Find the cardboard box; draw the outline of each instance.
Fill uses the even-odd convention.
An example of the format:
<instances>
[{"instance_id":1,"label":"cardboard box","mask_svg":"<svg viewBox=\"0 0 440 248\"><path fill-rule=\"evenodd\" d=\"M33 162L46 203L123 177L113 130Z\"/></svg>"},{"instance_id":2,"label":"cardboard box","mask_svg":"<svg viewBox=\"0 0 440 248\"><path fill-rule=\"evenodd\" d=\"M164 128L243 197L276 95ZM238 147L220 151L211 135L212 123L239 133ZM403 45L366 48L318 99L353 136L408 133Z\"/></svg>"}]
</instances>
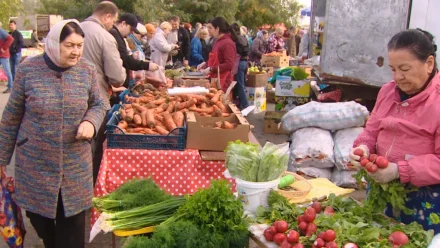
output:
<instances>
[{"instance_id":1,"label":"cardboard box","mask_svg":"<svg viewBox=\"0 0 440 248\"><path fill-rule=\"evenodd\" d=\"M275 88L274 88L270 90L268 89L266 93L266 99L267 103L275 103Z\"/></svg>"},{"instance_id":2,"label":"cardboard box","mask_svg":"<svg viewBox=\"0 0 440 248\"><path fill-rule=\"evenodd\" d=\"M280 112L272 111L268 111L265 113L264 120L264 133L271 134L290 134L285 130L281 127L282 126L278 127L282 117L287 112L285 111L278 111Z\"/></svg>"},{"instance_id":3,"label":"cardboard box","mask_svg":"<svg viewBox=\"0 0 440 248\"><path fill-rule=\"evenodd\" d=\"M260 74L253 73L249 73L248 75L247 73L245 85L247 87L264 87L266 86L268 81L268 77L267 73L258 73Z\"/></svg>"},{"instance_id":4,"label":"cardboard box","mask_svg":"<svg viewBox=\"0 0 440 248\"><path fill-rule=\"evenodd\" d=\"M199 86L204 87L211 82L207 79L183 79L184 85L184 86L189 87Z\"/></svg>"},{"instance_id":5,"label":"cardboard box","mask_svg":"<svg viewBox=\"0 0 440 248\"><path fill-rule=\"evenodd\" d=\"M269 77L273 77L274 71L274 67L262 67L262 69L264 72L265 70L268 76Z\"/></svg>"},{"instance_id":6,"label":"cardboard box","mask_svg":"<svg viewBox=\"0 0 440 248\"><path fill-rule=\"evenodd\" d=\"M266 88L264 87L259 87L255 88L251 87L246 87L245 90L246 95L249 102L254 101L257 99L261 99L266 98Z\"/></svg>"},{"instance_id":7,"label":"cardboard box","mask_svg":"<svg viewBox=\"0 0 440 248\"><path fill-rule=\"evenodd\" d=\"M245 142L249 142L249 136L250 126L246 119L240 114L233 113L228 117L211 117L199 116L192 112L187 112L187 139L186 148L189 149L208 150L213 151L224 151L227 146L228 142L238 140ZM234 129L214 129L216 122L225 120L234 123L238 123L238 126Z\"/></svg>"},{"instance_id":8,"label":"cardboard box","mask_svg":"<svg viewBox=\"0 0 440 248\"><path fill-rule=\"evenodd\" d=\"M289 66L289 56L271 56L263 55L260 62L261 62L261 64L266 66L267 67L285 67Z\"/></svg>"},{"instance_id":9,"label":"cardboard box","mask_svg":"<svg viewBox=\"0 0 440 248\"><path fill-rule=\"evenodd\" d=\"M278 76L276 80L275 95L278 96L285 96L306 97L310 97L310 82L307 80L303 80L297 81L293 80L292 81L290 76Z\"/></svg>"},{"instance_id":10,"label":"cardboard box","mask_svg":"<svg viewBox=\"0 0 440 248\"><path fill-rule=\"evenodd\" d=\"M296 107L297 106L302 105L306 103L310 102L310 97L293 97L279 96L275 96L275 111L288 111Z\"/></svg>"},{"instance_id":11,"label":"cardboard box","mask_svg":"<svg viewBox=\"0 0 440 248\"><path fill-rule=\"evenodd\" d=\"M262 99L257 99L254 101L249 101L249 106L256 106L252 112L256 114L259 113L266 111L266 106L267 108L266 102L266 98L260 98Z\"/></svg>"}]
</instances>

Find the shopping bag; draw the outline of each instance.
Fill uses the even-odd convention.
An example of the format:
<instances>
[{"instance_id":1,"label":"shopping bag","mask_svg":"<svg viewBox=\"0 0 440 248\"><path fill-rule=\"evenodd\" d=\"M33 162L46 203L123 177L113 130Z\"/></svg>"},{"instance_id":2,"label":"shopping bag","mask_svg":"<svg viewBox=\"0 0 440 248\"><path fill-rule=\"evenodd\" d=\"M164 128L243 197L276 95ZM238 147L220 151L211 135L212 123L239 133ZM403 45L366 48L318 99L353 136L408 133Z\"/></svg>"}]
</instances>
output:
<instances>
[{"instance_id":1,"label":"shopping bag","mask_svg":"<svg viewBox=\"0 0 440 248\"><path fill-rule=\"evenodd\" d=\"M23 219L20 207L16 204L12 196L15 190L14 187L14 179L11 177L7 177L4 173L1 175L0 210L0 232L3 238L7 245L11 248L23 248L24 238L26 233Z\"/></svg>"},{"instance_id":2,"label":"shopping bag","mask_svg":"<svg viewBox=\"0 0 440 248\"><path fill-rule=\"evenodd\" d=\"M7 79L8 81L7 76L4 70L2 70L4 69L0 67L0 81L7 81Z\"/></svg>"}]
</instances>

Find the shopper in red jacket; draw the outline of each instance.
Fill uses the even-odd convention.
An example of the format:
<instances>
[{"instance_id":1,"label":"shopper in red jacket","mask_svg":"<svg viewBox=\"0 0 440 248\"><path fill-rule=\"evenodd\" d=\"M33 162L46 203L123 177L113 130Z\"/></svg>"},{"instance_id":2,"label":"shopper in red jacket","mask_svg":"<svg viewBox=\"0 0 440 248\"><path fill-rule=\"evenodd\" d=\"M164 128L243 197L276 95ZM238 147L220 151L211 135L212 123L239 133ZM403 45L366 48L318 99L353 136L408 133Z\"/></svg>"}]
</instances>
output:
<instances>
[{"instance_id":1,"label":"shopper in red jacket","mask_svg":"<svg viewBox=\"0 0 440 248\"><path fill-rule=\"evenodd\" d=\"M216 17L209 22L208 27L208 31L216 40L212 51L209 55L208 63L203 63L198 66L199 70L203 69L203 73L207 75L208 74L213 78L220 78L221 89L226 92L227 89L232 82L232 74L231 72L235 63L236 57L236 49L235 42L232 40L230 32L230 27L227 21L222 17Z\"/></svg>"},{"instance_id":2,"label":"shopper in red jacket","mask_svg":"<svg viewBox=\"0 0 440 248\"><path fill-rule=\"evenodd\" d=\"M9 62L10 54L9 49L14 40L12 36L8 34L5 30L0 28L0 63L3 69L6 74L8 80L7 87L7 89L2 93L10 93L10 88L11 90L12 86L13 81Z\"/></svg>"}]
</instances>

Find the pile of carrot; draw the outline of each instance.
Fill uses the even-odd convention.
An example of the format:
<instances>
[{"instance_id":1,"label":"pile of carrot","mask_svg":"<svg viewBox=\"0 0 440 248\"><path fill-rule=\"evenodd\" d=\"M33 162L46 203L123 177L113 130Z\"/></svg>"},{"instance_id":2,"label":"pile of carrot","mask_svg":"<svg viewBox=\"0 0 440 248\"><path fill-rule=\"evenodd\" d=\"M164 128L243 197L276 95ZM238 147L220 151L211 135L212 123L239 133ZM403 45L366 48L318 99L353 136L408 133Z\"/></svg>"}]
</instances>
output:
<instances>
[{"instance_id":1,"label":"pile of carrot","mask_svg":"<svg viewBox=\"0 0 440 248\"><path fill-rule=\"evenodd\" d=\"M212 87L206 95L199 95L187 94L174 96L170 96L164 91L154 91L146 89L142 96L139 97L125 96L125 103L119 112L121 118L117 126L126 133L146 134L157 135L167 135L175 128L184 126L184 113L188 111L195 112L202 116L223 117L228 117L230 114L227 108L221 101L223 92ZM234 127L232 123L222 123L218 128L227 128Z\"/></svg>"}]
</instances>

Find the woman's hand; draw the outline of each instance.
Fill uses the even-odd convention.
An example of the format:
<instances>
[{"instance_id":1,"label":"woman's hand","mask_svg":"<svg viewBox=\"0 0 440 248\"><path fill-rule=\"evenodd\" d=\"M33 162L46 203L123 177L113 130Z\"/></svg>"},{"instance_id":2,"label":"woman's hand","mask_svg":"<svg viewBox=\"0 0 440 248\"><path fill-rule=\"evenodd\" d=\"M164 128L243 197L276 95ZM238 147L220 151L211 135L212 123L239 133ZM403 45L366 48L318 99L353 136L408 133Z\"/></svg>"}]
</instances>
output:
<instances>
[{"instance_id":1,"label":"woman's hand","mask_svg":"<svg viewBox=\"0 0 440 248\"><path fill-rule=\"evenodd\" d=\"M399 172L398 165L395 163L389 163L387 167L383 169L378 169L378 171L374 173L369 173L368 171L369 176L378 183L382 184L387 183L394 180L399 178Z\"/></svg>"},{"instance_id":2,"label":"woman's hand","mask_svg":"<svg viewBox=\"0 0 440 248\"><path fill-rule=\"evenodd\" d=\"M209 75L211 71L211 68L209 67L200 71L205 75Z\"/></svg>"},{"instance_id":3,"label":"woman's hand","mask_svg":"<svg viewBox=\"0 0 440 248\"><path fill-rule=\"evenodd\" d=\"M200 71L202 69L206 66L206 62L204 62L202 63L197 66L197 71Z\"/></svg>"},{"instance_id":4,"label":"woman's hand","mask_svg":"<svg viewBox=\"0 0 440 248\"><path fill-rule=\"evenodd\" d=\"M359 155L355 155L354 152L355 150L359 149L363 151L363 156L368 157L369 155L369 149L367 146L363 145L359 145L358 147L352 148L352 149L349 155L350 161L350 162L353 166L357 168L361 168L360 161L361 157Z\"/></svg>"},{"instance_id":5,"label":"woman's hand","mask_svg":"<svg viewBox=\"0 0 440 248\"><path fill-rule=\"evenodd\" d=\"M149 65L149 71L155 71L159 69L159 66L156 64L152 62L150 62Z\"/></svg>"},{"instance_id":6,"label":"woman's hand","mask_svg":"<svg viewBox=\"0 0 440 248\"><path fill-rule=\"evenodd\" d=\"M78 129L76 139L80 140L83 139L87 139L85 140L91 139L93 138L95 131L93 124L88 121L84 121L79 125Z\"/></svg>"}]
</instances>

